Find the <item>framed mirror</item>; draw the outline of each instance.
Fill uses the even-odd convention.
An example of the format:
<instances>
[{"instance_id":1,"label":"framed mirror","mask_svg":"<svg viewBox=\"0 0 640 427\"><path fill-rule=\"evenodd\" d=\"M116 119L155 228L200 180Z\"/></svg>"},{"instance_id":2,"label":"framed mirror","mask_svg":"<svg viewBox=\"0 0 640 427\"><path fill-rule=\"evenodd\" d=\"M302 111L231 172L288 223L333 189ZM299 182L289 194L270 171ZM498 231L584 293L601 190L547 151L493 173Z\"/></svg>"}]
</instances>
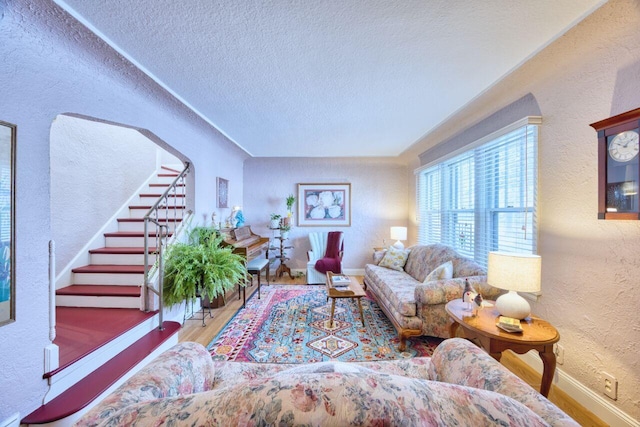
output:
<instances>
[{"instance_id":1,"label":"framed mirror","mask_svg":"<svg viewBox=\"0 0 640 427\"><path fill-rule=\"evenodd\" d=\"M0 121L0 326L15 321L15 229L15 165L16 125Z\"/></svg>"}]
</instances>

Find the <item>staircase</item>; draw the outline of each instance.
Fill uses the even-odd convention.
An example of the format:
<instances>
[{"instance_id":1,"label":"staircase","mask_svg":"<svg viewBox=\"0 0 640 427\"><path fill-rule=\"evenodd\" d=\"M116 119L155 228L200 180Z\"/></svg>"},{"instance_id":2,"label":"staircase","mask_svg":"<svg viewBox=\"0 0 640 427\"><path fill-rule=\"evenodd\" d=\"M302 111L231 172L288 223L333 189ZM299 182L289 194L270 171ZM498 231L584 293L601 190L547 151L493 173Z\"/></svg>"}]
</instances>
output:
<instances>
[{"instance_id":1,"label":"staircase","mask_svg":"<svg viewBox=\"0 0 640 427\"><path fill-rule=\"evenodd\" d=\"M138 195L138 204L129 206L129 216L118 220L118 231L104 234L105 246L101 248L90 250L90 264L72 269L72 282L69 286L56 290L56 306L61 307L128 308L142 309L142 297L141 293L144 276L144 216L177 176L179 172L165 167L163 172L157 175L157 181L149 185L149 190ZM172 195L176 200L160 212L161 222L168 227L169 238L175 230L175 226L181 222L185 209L185 196L183 190L181 194ZM153 242L158 236L152 232L148 235ZM149 247L150 255L155 254L157 247ZM154 256L149 256L150 263L156 260Z\"/></svg>"},{"instance_id":2,"label":"staircase","mask_svg":"<svg viewBox=\"0 0 640 427\"><path fill-rule=\"evenodd\" d=\"M44 375L51 386L42 406L20 421L27 425L69 425L90 407L91 402L104 396L151 359L177 342L177 333L181 325L176 322L163 322L163 328L159 329L159 316L157 311L145 312L143 298L145 266L144 217L182 172L173 168L163 167L156 177L128 208L128 215L117 220L117 231L104 233L104 247L89 250L89 264L72 269L71 284L56 290L56 312L57 322L55 343L59 348L59 367ZM170 238L185 215L185 185L182 179L174 194L169 196L154 218L167 228ZM148 264L154 264L158 243L148 248ZM150 231L149 242L158 242L156 234Z\"/></svg>"}]
</instances>

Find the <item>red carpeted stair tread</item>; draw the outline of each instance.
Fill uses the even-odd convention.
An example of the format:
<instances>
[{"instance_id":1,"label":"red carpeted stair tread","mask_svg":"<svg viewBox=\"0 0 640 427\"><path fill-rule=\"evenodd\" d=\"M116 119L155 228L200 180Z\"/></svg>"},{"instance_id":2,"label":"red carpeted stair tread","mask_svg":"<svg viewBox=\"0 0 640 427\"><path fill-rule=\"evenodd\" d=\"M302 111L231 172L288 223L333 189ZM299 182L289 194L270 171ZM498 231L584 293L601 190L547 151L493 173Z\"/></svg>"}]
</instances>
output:
<instances>
[{"instance_id":1,"label":"red carpeted stair tread","mask_svg":"<svg viewBox=\"0 0 640 427\"><path fill-rule=\"evenodd\" d=\"M164 330L155 329L147 334L86 377L50 402L42 406L21 420L22 424L42 424L59 420L77 412L85 407L141 361L150 354L164 342L179 331L181 325L177 322L163 322Z\"/></svg>"},{"instance_id":2,"label":"red carpeted stair tread","mask_svg":"<svg viewBox=\"0 0 640 427\"><path fill-rule=\"evenodd\" d=\"M144 232L140 231L141 232L129 232L117 231L119 232L114 232L104 233L105 238L106 237L144 237ZM154 232L150 232L149 235L151 237L155 237L156 233ZM170 236L174 233L170 232L168 234Z\"/></svg>"},{"instance_id":3,"label":"red carpeted stair tread","mask_svg":"<svg viewBox=\"0 0 640 427\"><path fill-rule=\"evenodd\" d=\"M130 204L129 209L145 209L149 210L153 206L149 205L131 205ZM184 209L185 207L181 205L175 206L170 206L172 205L168 206L158 206L159 209L163 210L168 208L169 209Z\"/></svg>"},{"instance_id":4,"label":"red carpeted stair tread","mask_svg":"<svg viewBox=\"0 0 640 427\"><path fill-rule=\"evenodd\" d=\"M89 253L94 254L144 254L144 247L105 247L89 250ZM149 247L149 253L156 253L157 248L153 247Z\"/></svg>"},{"instance_id":5,"label":"red carpeted stair tread","mask_svg":"<svg viewBox=\"0 0 640 427\"><path fill-rule=\"evenodd\" d=\"M118 218L117 221L120 222L144 222L144 218ZM160 222L167 222L171 221L172 222L176 221L179 222L183 220L180 218L172 219L174 218L167 219L163 219L161 218L157 220Z\"/></svg>"},{"instance_id":6,"label":"red carpeted stair tread","mask_svg":"<svg viewBox=\"0 0 640 427\"><path fill-rule=\"evenodd\" d=\"M92 264L72 269L72 273L108 273L125 274L136 273L144 274L144 265L96 265Z\"/></svg>"},{"instance_id":7,"label":"red carpeted stair tread","mask_svg":"<svg viewBox=\"0 0 640 427\"><path fill-rule=\"evenodd\" d=\"M178 174L181 172L181 171L169 166L161 165L160 169Z\"/></svg>"},{"instance_id":8,"label":"red carpeted stair tread","mask_svg":"<svg viewBox=\"0 0 640 427\"><path fill-rule=\"evenodd\" d=\"M142 193L138 195L141 197L158 197L158 198L163 195L160 193L156 194L152 193ZM183 194L168 194L168 197L176 197L180 198L181 197L185 197L185 195Z\"/></svg>"},{"instance_id":9,"label":"red carpeted stair tread","mask_svg":"<svg viewBox=\"0 0 640 427\"><path fill-rule=\"evenodd\" d=\"M168 187L171 185L168 183L152 183L148 185L151 187ZM174 186L178 187L183 187L186 185L183 183L179 183Z\"/></svg>"},{"instance_id":10,"label":"red carpeted stair tread","mask_svg":"<svg viewBox=\"0 0 640 427\"><path fill-rule=\"evenodd\" d=\"M140 297L141 293L141 286L102 285L97 285L75 284L77 285L72 285L56 290L56 295L90 296L128 297Z\"/></svg>"}]
</instances>

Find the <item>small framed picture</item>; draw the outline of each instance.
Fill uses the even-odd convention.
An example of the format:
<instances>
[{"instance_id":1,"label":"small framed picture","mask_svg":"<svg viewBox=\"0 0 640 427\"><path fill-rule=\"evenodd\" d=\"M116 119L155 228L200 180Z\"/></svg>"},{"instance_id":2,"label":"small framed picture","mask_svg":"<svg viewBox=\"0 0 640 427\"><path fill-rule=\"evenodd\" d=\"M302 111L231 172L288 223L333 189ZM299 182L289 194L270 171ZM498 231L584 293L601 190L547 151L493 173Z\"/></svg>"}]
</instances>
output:
<instances>
[{"instance_id":1,"label":"small framed picture","mask_svg":"<svg viewBox=\"0 0 640 427\"><path fill-rule=\"evenodd\" d=\"M351 184L347 183L340 183L336 184L326 183L300 183L298 186L298 226L351 226Z\"/></svg>"},{"instance_id":2,"label":"small framed picture","mask_svg":"<svg viewBox=\"0 0 640 427\"><path fill-rule=\"evenodd\" d=\"M229 181L223 178L217 177L217 208L228 208L228 197Z\"/></svg>"}]
</instances>

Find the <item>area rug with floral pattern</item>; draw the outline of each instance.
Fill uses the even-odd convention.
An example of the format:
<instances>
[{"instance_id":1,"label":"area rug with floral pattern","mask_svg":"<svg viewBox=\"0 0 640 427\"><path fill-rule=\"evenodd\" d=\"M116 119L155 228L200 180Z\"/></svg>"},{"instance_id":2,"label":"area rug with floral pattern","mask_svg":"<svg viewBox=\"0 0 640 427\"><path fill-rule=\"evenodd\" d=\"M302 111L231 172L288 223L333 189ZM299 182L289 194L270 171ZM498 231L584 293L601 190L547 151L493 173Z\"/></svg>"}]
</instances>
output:
<instances>
[{"instance_id":1,"label":"area rug with floral pattern","mask_svg":"<svg viewBox=\"0 0 640 427\"><path fill-rule=\"evenodd\" d=\"M401 353L398 349L399 340L396 330L376 303L369 295L361 300L364 314L364 327L361 321L359 308L356 299L337 299L333 325L329 324L331 304L327 297L324 285L271 285L262 287L260 300L256 292L229 322L207 347L214 360L247 361L267 363L305 363L331 360L352 361L388 360L431 355L442 339L430 337L414 337L407 341L407 350Z\"/></svg>"}]
</instances>

